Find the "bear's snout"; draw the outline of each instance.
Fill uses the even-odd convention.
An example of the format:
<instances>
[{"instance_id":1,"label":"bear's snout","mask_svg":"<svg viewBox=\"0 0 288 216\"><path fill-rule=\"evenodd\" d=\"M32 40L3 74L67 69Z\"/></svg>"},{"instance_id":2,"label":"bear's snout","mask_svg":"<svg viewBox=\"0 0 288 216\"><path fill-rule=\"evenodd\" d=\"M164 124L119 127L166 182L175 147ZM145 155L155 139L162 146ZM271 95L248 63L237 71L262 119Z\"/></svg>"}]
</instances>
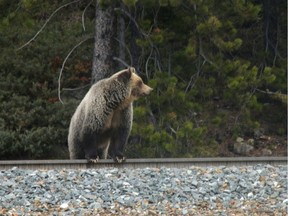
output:
<instances>
[{"instance_id":1,"label":"bear's snout","mask_svg":"<svg viewBox=\"0 0 288 216\"><path fill-rule=\"evenodd\" d=\"M153 90L153 88L149 87L149 86L144 84L143 93L142 91L142 96L146 96L150 94Z\"/></svg>"}]
</instances>

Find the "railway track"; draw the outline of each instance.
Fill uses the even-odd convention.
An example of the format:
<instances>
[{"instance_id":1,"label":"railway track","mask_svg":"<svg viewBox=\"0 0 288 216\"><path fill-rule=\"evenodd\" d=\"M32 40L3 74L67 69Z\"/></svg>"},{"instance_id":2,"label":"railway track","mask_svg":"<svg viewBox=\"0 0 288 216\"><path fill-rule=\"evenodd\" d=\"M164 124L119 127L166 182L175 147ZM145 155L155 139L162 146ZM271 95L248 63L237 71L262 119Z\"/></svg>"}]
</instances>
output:
<instances>
[{"instance_id":1,"label":"railway track","mask_svg":"<svg viewBox=\"0 0 288 216\"><path fill-rule=\"evenodd\" d=\"M101 160L97 163L90 163L85 160L0 160L0 170L9 169L16 167L23 169L33 169L31 170L40 169L81 169L113 167L122 168L140 168L151 167L158 168L162 167L179 168L183 168L193 166L200 166L204 167L209 166L243 166L260 164L281 165L287 165L287 157L232 157L226 158L161 158L131 159L127 159L124 163L118 164L109 159Z\"/></svg>"}]
</instances>

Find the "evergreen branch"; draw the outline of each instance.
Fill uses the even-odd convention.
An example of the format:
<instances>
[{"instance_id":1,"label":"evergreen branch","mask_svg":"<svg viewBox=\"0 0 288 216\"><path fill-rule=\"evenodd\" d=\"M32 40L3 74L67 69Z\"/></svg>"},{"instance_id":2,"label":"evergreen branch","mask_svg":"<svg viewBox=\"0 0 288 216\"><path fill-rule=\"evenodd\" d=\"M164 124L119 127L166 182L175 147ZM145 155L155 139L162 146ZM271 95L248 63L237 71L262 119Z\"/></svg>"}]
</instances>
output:
<instances>
[{"instance_id":1,"label":"evergreen branch","mask_svg":"<svg viewBox=\"0 0 288 216\"><path fill-rule=\"evenodd\" d=\"M57 12L63 8L69 5L80 1L81 0L76 0L71 2L70 2L61 6L55 10L45 22L43 25L35 35L27 42L19 48L16 50L19 50L25 47L29 44L34 40L35 40L37 36L41 33L48 23Z\"/></svg>"},{"instance_id":2,"label":"evergreen branch","mask_svg":"<svg viewBox=\"0 0 288 216\"><path fill-rule=\"evenodd\" d=\"M65 64L66 64L66 62L71 54L72 54L73 51L83 43L92 38L94 37L90 37L88 38L87 38L81 41L77 44L70 50L68 54L65 58L62 64L61 71L60 69L58 80L58 95L59 101L63 104L64 104L61 98L61 79Z\"/></svg>"},{"instance_id":3,"label":"evergreen branch","mask_svg":"<svg viewBox=\"0 0 288 216\"><path fill-rule=\"evenodd\" d=\"M82 16L82 22L83 30L86 31L85 26L85 16L84 18L85 14L85 13L87 9L91 4L93 1L94 0L91 0L87 5L83 11Z\"/></svg>"}]
</instances>

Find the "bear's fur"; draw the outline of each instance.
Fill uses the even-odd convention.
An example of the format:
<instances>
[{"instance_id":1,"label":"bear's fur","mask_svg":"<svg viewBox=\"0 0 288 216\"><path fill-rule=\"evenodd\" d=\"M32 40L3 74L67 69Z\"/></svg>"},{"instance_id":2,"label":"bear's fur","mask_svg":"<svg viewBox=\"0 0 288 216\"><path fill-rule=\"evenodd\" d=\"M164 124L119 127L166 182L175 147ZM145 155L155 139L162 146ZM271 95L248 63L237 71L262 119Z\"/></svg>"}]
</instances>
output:
<instances>
[{"instance_id":1,"label":"bear's fur","mask_svg":"<svg viewBox=\"0 0 288 216\"><path fill-rule=\"evenodd\" d=\"M92 86L83 99L77 108L71 120L69 129L68 142L69 151L70 155L70 159L83 159L85 158L93 162L97 162L100 157L107 158L108 150L110 156L117 162L121 162L126 159L123 155L123 151L132 127L133 111L133 106L132 102L140 97L148 95L153 90L149 86L144 84L141 78L135 73L135 69L131 67L130 68L120 71L108 78L99 81Z\"/></svg>"}]
</instances>

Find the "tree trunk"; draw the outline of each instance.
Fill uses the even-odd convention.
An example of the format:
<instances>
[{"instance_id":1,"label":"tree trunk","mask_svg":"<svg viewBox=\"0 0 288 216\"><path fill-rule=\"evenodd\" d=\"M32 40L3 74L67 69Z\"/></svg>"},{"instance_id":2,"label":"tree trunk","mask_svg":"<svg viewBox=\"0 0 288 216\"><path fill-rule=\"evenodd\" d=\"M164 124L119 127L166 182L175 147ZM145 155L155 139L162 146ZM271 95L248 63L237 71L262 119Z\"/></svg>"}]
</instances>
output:
<instances>
[{"instance_id":1,"label":"tree trunk","mask_svg":"<svg viewBox=\"0 0 288 216\"><path fill-rule=\"evenodd\" d=\"M95 23L95 38L93 59L92 72L92 84L104 78L111 76L115 71L115 62L113 58L116 52L115 46L116 24L116 16L114 12L114 6L113 1L105 6L100 4L97 0L96 10Z\"/></svg>"},{"instance_id":2,"label":"tree trunk","mask_svg":"<svg viewBox=\"0 0 288 216\"><path fill-rule=\"evenodd\" d=\"M273 60L276 56L277 54L277 50L278 30L278 17L280 12L279 11L278 1L264 0L263 0L264 16L264 26L263 30L265 35L264 40L265 52L269 55L266 59L266 64L270 66L273 65Z\"/></svg>"},{"instance_id":3,"label":"tree trunk","mask_svg":"<svg viewBox=\"0 0 288 216\"><path fill-rule=\"evenodd\" d=\"M139 31L137 27L134 22L130 22L131 38L130 44L131 48L131 53L132 61L131 65L137 70L135 71L139 71L140 68L139 61L140 54L138 45L137 45L136 41L140 36ZM137 11L132 11L131 14L132 18L135 20L137 19L136 12ZM137 5L136 8L135 10L137 10Z\"/></svg>"},{"instance_id":4,"label":"tree trunk","mask_svg":"<svg viewBox=\"0 0 288 216\"><path fill-rule=\"evenodd\" d=\"M128 65L124 65L123 62L125 63L125 31L125 21L122 15L117 17L118 21L118 33L119 53L118 51L119 58L121 62L119 62L119 68L123 68L123 66L127 66ZM123 4L121 4L121 8L124 10Z\"/></svg>"}]
</instances>

